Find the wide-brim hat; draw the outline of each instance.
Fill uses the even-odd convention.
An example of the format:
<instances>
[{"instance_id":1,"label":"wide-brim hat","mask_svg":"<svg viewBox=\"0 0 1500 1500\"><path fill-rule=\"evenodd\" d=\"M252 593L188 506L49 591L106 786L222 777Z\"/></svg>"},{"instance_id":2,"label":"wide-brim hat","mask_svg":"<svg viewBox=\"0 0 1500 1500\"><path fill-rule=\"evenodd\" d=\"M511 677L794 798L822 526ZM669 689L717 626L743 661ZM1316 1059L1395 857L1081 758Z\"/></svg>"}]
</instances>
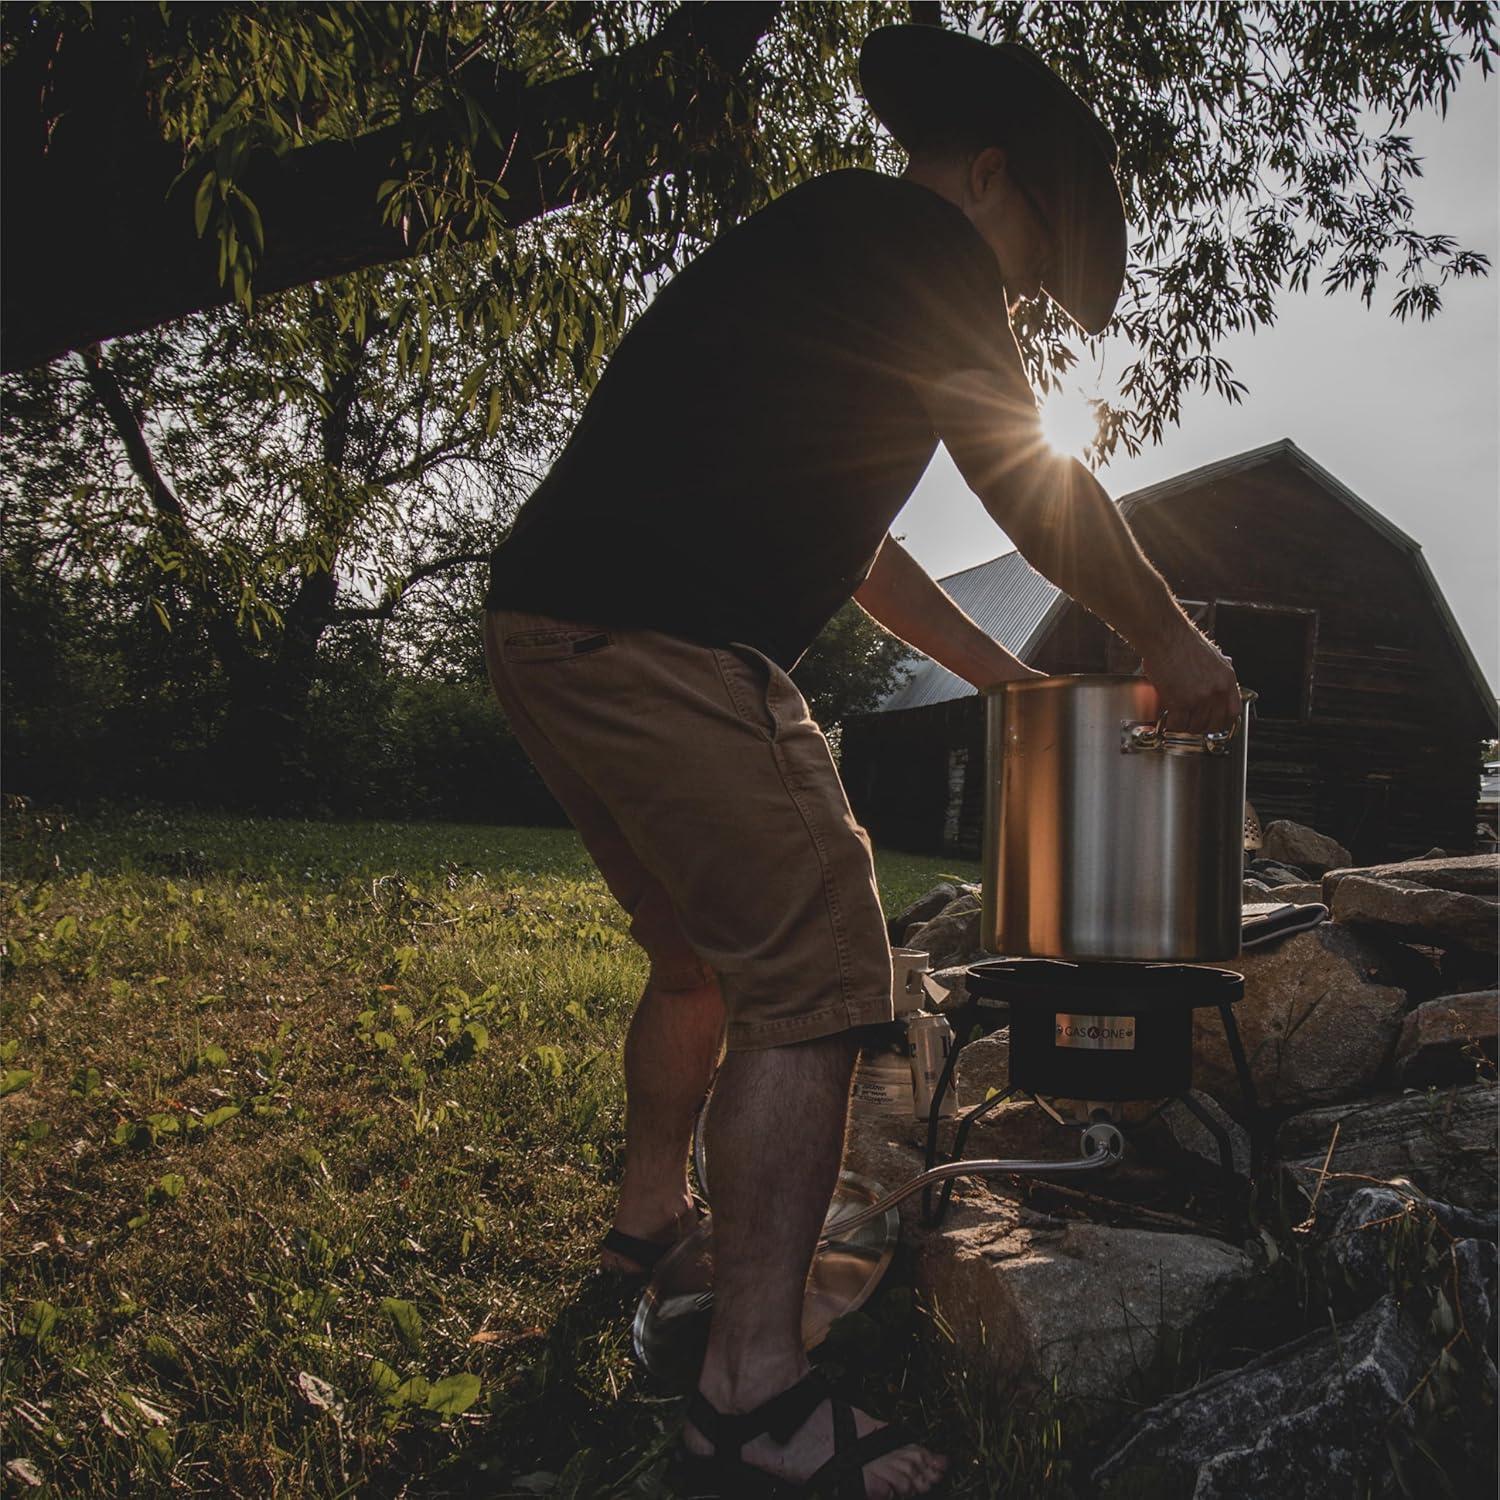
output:
<instances>
[{"instance_id":1,"label":"wide-brim hat","mask_svg":"<svg viewBox=\"0 0 1500 1500\"><path fill-rule=\"evenodd\" d=\"M944 27L912 24L878 28L866 37L859 60L861 84L870 109L906 149L949 135L992 141L1006 150L1018 180L1037 197L1058 238L1058 258L1042 282L1043 288L1086 333L1097 334L1108 324L1123 284L1126 256L1126 218L1114 168L1119 156L1114 140L1089 106L1029 48L1017 43L990 44Z\"/></svg>"}]
</instances>

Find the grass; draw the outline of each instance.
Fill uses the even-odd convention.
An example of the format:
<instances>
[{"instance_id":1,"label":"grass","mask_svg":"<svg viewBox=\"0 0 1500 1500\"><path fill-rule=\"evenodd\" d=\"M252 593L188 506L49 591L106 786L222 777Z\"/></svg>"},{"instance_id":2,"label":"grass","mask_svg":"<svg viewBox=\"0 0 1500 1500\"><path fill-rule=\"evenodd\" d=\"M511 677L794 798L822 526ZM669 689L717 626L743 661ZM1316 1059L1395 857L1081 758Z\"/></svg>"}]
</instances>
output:
<instances>
[{"instance_id":1,"label":"grass","mask_svg":"<svg viewBox=\"0 0 1500 1500\"><path fill-rule=\"evenodd\" d=\"M628 1299L594 1276L595 1246L609 1215L623 1137L619 1047L645 968L571 831L230 819L147 810L68 820L13 816L6 828L0 1123L5 1154L0 1433L10 1491L73 1496L175 1491L232 1495L658 1495L678 1408L632 1361ZM898 1279L827 1348L968 1466L954 1494L991 1494L1004 1478L1045 1494L1067 1478L1052 1414L1004 1411L950 1378L941 1338ZM944 874L976 875L947 861L880 855L887 909L897 909Z\"/></svg>"}]
</instances>

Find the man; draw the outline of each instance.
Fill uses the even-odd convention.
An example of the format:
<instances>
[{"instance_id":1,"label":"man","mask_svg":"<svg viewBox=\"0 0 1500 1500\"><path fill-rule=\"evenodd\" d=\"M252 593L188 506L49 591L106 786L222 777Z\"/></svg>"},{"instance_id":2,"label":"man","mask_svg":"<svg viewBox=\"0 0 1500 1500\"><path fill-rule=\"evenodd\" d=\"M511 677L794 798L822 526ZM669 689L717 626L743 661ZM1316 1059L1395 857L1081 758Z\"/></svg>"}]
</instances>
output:
<instances>
[{"instance_id":1,"label":"man","mask_svg":"<svg viewBox=\"0 0 1500 1500\"><path fill-rule=\"evenodd\" d=\"M641 1273L693 1223L685 1167L692 1121L728 1032L707 1130L714 1185L715 1305L705 1364L683 1438L704 1488L837 1477L841 1496L922 1494L940 1480L945 1461L835 1400L810 1376L799 1336L803 1284L839 1167L857 1028L891 1017L889 953L866 837L852 819L824 740L786 671L850 594L886 628L982 689L1032 673L963 614L886 532L942 439L978 497L1031 563L1139 648L1175 725L1194 731L1228 728L1240 709L1230 665L1186 619L1092 475L1047 452L1008 320L1008 304L1046 291L1089 332L1108 322L1124 276L1125 226L1108 133L1034 54L923 26L873 32L860 58L866 99L911 156L904 178L843 171L800 186L727 234L665 289L621 344L568 445L496 554L485 634L492 679L516 732L577 827L651 959L651 976L626 1040L627 1164L605 1264Z\"/></svg>"}]
</instances>

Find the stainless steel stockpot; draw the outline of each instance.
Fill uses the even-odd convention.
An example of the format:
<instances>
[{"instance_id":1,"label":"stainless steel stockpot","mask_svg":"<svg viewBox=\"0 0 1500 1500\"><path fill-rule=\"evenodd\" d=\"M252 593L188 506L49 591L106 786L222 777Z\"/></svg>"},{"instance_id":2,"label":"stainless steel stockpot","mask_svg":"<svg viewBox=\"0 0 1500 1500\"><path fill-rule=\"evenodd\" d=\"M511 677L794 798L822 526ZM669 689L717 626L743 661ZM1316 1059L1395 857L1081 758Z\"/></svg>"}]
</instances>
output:
<instances>
[{"instance_id":1,"label":"stainless steel stockpot","mask_svg":"<svg viewBox=\"0 0 1500 1500\"><path fill-rule=\"evenodd\" d=\"M1194 963L1228 960L1240 952L1247 714L1226 736L1176 734L1163 722L1158 694L1142 677L1060 676L1008 683L987 693L986 809L984 825L982 943L991 952L1017 957Z\"/></svg>"}]
</instances>

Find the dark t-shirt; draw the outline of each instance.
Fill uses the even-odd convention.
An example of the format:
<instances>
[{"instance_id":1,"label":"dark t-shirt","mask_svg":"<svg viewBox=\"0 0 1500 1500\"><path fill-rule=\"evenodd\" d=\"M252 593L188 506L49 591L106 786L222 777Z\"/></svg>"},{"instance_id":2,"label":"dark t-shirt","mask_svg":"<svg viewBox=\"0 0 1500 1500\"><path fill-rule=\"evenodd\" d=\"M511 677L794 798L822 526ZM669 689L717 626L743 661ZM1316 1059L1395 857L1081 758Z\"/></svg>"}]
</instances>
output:
<instances>
[{"instance_id":1,"label":"dark t-shirt","mask_svg":"<svg viewBox=\"0 0 1500 1500\"><path fill-rule=\"evenodd\" d=\"M887 530L929 463L938 439L915 390L924 382L967 368L1000 371L1029 405L1031 398L1010 330L998 265L961 210L924 186L852 169L808 181L731 230L665 287L620 343L571 438L494 556L487 604L598 624L654 628L711 644L745 642L789 668L866 576Z\"/></svg>"}]
</instances>

